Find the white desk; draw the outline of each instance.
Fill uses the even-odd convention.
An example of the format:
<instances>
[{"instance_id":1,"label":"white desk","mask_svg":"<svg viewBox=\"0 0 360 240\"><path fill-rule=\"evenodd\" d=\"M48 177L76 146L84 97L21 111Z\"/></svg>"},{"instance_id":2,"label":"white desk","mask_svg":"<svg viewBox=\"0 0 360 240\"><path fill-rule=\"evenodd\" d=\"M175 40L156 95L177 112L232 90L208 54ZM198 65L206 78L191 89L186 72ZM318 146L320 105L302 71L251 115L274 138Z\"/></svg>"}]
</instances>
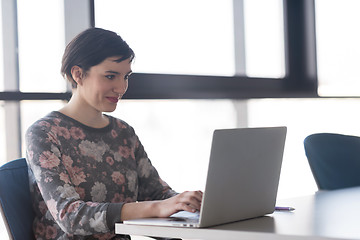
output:
<instances>
[{"instance_id":1,"label":"white desk","mask_svg":"<svg viewBox=\"0 0 360 240\"><path fill-rule=\"evenodd\" d=\"M262 239L266 240L279 239L301 240L306 239L323 240L327 239L331 240L340 239L360 239L360 187L326 192L320 192L315 195L278 201L278 206L289 206L297 208L294 212L278 212L259 218L208 228L197 229L166 227L144 226L134 226L122 224L116 224L115 233L122 234L152 236L176 238L193 239L216 240L220 239L235 240L243 239L252 240Z\"/></svg>"}]
</instances>

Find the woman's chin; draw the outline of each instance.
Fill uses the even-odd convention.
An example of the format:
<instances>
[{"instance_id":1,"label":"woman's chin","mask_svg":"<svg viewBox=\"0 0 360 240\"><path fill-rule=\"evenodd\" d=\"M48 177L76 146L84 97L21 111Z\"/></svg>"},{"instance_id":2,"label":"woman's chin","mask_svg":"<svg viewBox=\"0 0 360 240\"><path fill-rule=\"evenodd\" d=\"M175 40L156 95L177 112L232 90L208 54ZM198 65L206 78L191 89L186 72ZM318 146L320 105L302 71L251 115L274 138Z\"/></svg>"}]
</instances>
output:
<instances>
[{"instance_id":1,"label":"woman's chin","mask_svg":"<svg viewBox=\"0 0 360 240\"><path fill-rule=\"evenodd\" d=\"M117 105L115 104L114 106L110 106L104 107L105 108L101 111L106 112L112 112L116 110Z\"/></svg>"}]
</instances>

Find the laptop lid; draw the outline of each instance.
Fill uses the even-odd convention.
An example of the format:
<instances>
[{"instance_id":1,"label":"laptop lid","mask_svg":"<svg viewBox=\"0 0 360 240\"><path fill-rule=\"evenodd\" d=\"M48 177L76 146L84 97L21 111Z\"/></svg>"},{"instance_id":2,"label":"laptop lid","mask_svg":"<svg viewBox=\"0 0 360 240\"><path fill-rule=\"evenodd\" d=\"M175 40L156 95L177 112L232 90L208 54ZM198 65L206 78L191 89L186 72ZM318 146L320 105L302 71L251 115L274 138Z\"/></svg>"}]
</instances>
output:
<instances>
[{"instance_id":1,"label":"laptop lid","mask_svg":"<svg viewBox=\"0 0 360 240\"><path fill-rule=\"evenodd\" d=\"M286 127L268 127L266 128L252 128L222 129L214 130L206 184L200 214L199 222L195 223L191 222L183 221L179 218L155 218L139 219L124 221L124 224L130 224L187 227L205 227L227 223L261 216L274 212L276 199L286 134Z\"/></svg>"},{"instance_id":2,"label":"laptop lid","mask_svg":"<svg viewBox=\"0 0 360 240\"><path fill-rule=\"evenodd\" d=\"M276 199L283 155L285 140L287 131L286 127L268 127L266 128L247 128L215 130L214 132L207 178L200 215L200 227L204 227L226 223L265 215L273 212L275 208Z\"/></svg>"}]
</instances>

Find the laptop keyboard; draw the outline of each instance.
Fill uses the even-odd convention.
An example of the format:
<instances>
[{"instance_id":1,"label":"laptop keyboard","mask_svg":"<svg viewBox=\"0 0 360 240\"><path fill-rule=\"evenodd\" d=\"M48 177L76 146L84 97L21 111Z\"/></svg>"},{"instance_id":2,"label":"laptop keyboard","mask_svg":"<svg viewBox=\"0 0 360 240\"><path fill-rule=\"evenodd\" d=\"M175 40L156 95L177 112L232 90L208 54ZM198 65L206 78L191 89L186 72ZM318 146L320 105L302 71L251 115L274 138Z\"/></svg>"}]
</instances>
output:
<instances>
[{"instance_id":1,"label":"laptop keyboard","mask_svg":"<svg viewBox=\"0 0 360 240\"><path fill-rule=\"evenodd\" d=\"M174 214L170 216L173 221L177 221L198 222L199 220L200 214L199 214L200 212L191 213L191 212L184 211L180 211L180 212Z\"/></svg>"}]
</instances>

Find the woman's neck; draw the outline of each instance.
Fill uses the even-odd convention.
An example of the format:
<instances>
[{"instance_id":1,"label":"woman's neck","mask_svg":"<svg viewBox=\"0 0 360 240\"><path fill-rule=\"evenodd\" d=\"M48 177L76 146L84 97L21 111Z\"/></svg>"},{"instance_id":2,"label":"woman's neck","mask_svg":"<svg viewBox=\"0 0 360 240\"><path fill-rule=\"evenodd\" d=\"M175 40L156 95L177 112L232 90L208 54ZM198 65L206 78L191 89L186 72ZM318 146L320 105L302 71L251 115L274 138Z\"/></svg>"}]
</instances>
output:
<instances>
[{"instance_id":1,"label":"woman's neck","mask_svg":"<svg viewBox=\"0 0 360 240\"><path fill-rule=\"evenodd\" d=\"M69 102L62 108L58 111L63 114L68 116L78 121L87 126L95 128L102 128L108 125L109 124L109 120L103 113L96 110L85 104L81 104L81 101L80 101L73 95Z\"/></svg>"}]
</instances>

